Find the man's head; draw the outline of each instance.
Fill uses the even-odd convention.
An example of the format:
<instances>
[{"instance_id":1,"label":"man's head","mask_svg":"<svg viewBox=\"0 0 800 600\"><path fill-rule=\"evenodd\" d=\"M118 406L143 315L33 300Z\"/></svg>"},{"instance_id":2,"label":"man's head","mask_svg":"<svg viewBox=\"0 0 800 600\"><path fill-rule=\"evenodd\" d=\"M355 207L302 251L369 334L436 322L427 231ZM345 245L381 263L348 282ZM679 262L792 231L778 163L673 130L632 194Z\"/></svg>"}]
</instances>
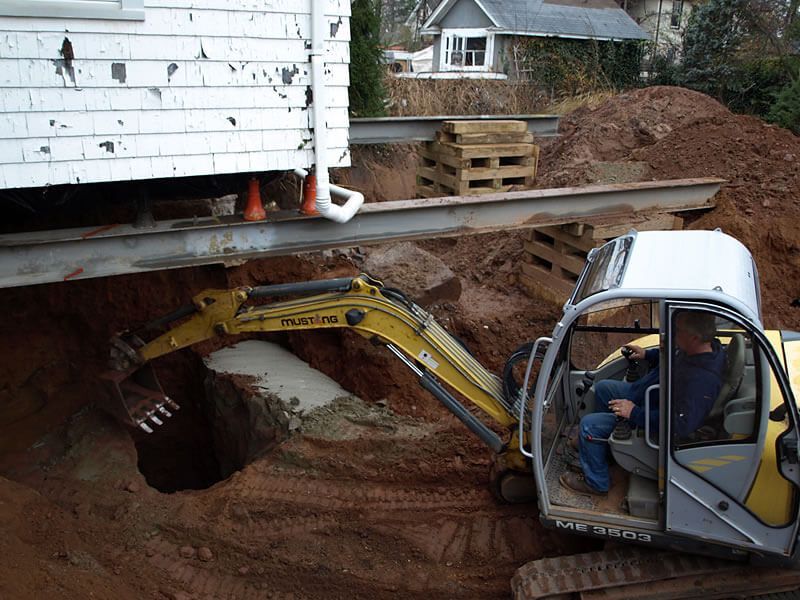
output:
<instances>
[{"instance_id":1,"label":"man's head","mask_svg":"<svg viewBox=\"0 0 800 600\"><path fill-rule=\"evenodd\" d=\"M675 342L678 348L689 355L709 351L711 342L716 334L716 324L714 314L696 311L683 311L676 314L675 322Z\"/></svg>"}]
</instances>

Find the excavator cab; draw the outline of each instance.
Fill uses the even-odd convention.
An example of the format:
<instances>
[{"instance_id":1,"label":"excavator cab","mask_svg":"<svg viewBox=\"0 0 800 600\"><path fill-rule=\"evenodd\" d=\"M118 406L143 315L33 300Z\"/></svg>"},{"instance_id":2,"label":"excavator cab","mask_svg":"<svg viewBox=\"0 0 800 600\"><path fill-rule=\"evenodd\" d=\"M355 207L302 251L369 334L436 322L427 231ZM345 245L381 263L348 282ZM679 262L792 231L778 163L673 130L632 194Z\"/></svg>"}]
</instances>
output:
<instances>
[{"instance_id":1,"label":"excavator cab","mask_svg":"<svg viewBox=\"0 0 800 600\"><path fill-rule=\"evenodd\" d=\"M552 336L538 340L541 365L528 365L538 373L532 396L519 422L529 424L530 447L521 450L530 457L542 521L550 527L576 533L728 558L746 558L770 564L796 563L800 475L798 447L798 414L791 382L797 385L800 363L800 334L764 331L761 323L757 271L748 250L734 239L718 231L630 233L592 252ZM648 376L644 400L644 427L621 418L607 439L591 441L606 445L612 484L606 496L579 493L559 483L560 477L576 463L568 442L584 416L596 411L594 389L601 380L629 381ZM700 425L693 431L682 431L680 423L686 409L678 392L678 314L699 313L712 322L725 355L719 394L704 408ZM618 349L629 342L659 350L658 365L632 364Z\"/></svg>"}]
</instances>

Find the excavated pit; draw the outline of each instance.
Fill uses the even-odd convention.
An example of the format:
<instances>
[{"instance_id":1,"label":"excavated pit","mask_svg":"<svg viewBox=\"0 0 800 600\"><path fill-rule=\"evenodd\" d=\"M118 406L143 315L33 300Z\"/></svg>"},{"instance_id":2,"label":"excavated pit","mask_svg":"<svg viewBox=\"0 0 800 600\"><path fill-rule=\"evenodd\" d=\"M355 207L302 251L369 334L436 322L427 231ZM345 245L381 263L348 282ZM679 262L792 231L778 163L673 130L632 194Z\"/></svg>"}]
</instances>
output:
<instances>
[{"instance_id":1,"label":"excavated pit","mask_svg":"<svg viewBox=\"0 0 800 600\"><path fill-rule=\"evenodd\" d=\"M259 340L247 340L211 353L202 360L192 360L191 376L180 390L188 401L150 435L134 429L132 434L138 454L138 467L148 484L161 492L168 493L184 490L202 490L228 478L303 428L304 418L317 418L318 409L329 406L338 399L349 397L349 393L337 383L277 344Z\"/></svg>"},{"instance_id":2,"label":"excavated pit","mask_svg":"<svg viewBox=\"0 0 800 600\"><path fill-rule=\"evenodd\" d=\"M172 493L184 490L203 490L224 479L218 448L215 446L213 426L198 404L187 402L168 420L151 435L137 430L130 430L137 452L137 467L149 485L162 493Z\"/></svg>"}]
</instances>

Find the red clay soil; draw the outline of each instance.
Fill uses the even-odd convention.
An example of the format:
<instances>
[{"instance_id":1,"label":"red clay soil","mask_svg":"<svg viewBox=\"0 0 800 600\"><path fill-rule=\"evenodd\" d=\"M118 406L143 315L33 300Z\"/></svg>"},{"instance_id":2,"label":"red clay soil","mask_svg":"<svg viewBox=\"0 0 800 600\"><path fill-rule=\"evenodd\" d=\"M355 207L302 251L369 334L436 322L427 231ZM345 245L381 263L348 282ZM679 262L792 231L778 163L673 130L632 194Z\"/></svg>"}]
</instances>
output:
<instances>
[{"instance_id":1,"label":"red clay soil","mask_svg":"<svg viewBox=\"0 0 800 600\"><path fill-rule=\"evenodd\" d=\"M197 357L236 340L219 338L155 362L164 387L184 408L154 437L127 430L88 404L108 396L95 376L104 370L108 339L114 333L172 310L203 289L334 277L357 273L355 265L339 258L293 258L253 261L233 269L203 268L0 291L0 309L12 317L1 324L6 344L2 363L5 399L1 413L6 429L0 452L0 519L4 524L3 555L21 558L0 562L0 597L20 598L153 597L195 598L292 597L427 597L432 593L455 597L496 597L508 594L508 581L516 568L530 559L586 548L587 541L555 535L540 528L534 507L499 505L488 492L489 452L427 394L396 360L356 335L335 332L273 337L368 401L384 400L394 414L413 416L421 431L407 439L386 439L385 426L365 427L360 440L329 441L300 435L211 489L195 491L215 482L211 436L194 400L203 392L203 369ZM482 294L469 290L470 306L435 307L443 322L461 335L487 364L498 369L506 355L520 343L550 328L524 316L531 300L511 290L519 304L512 306L496 295L486 297L495 313L482 313L475 303ZM523 326L510 329L502 322L510 315ZM172 494L155 490L148 482L162 489L183 489Z\"/></svg>"},{"instance_id":2,"label":"red clay soil","mask_svg":"<svg viewBox=\"0 0 800 600\"><path fill-rule=\"evenodd\" d=\"M583 108L562 120L563 136L543 149L541 188L592 182L591 161L641 162L647 165L650 179L717 177L727 180L716 198L717 208L701 216L687 215L692 229L721 229L739 239L753 252L761 279L764 320L767 327L800 330L800 309L789 304L800 296L800 139L788 131L749 116L734 115L718 102L702 94L675 87L653 87L628 93L609 99L593 109Z\"/></svg>"},{"instance_id":3,"label":"red clay soil","mask_svg":"<svg viewBox=\"0 0 800 600\"><path fill-rule=\"evenodd\" d=\"M487 491L489 453L426 393L395 359L358 336L332 332L272 337L370 403L387 406L395 425L361 423L357 438L336 440L298 434L228 479L215 484L213 442L196 398L204 393L201 356L234 340L216 339L155 362L166 391L185 407L156 437L129 432L92 407L106 395L96 376L104 370L109 337L120 330L168 312L202 289L317 279L357 273L358 266L345 257L310 257L252 261L236 268L210 267L0 291L0 332L5 343L0 351L0 482L0 598L264 598L503 597L514 570L530 559L593 548L592 542L542 531L534 506L500 506ZM800 330L800 310L789 305L799 294L800 139L749 117L735 116L710 98L676 88L651 88L617 96L593 109L582 109L563 120L564 137L544 145L539 186L581 184L596 176L590 166L598 162L646 164L650 178L718 176L726 179L716 209L691 221L691 227L720 227L743 240L755 253L762 280L766 324ZM460 302L431 307L438 320L467 343L479 360L497 372L517 345L551 331L558 309L528 298L514 286L514 270L522 251L522 234L505 233L423 243L459 276L464 290ZM408 198L406 178L382 190L379 199Z\"/></svg>"}]
</instances>

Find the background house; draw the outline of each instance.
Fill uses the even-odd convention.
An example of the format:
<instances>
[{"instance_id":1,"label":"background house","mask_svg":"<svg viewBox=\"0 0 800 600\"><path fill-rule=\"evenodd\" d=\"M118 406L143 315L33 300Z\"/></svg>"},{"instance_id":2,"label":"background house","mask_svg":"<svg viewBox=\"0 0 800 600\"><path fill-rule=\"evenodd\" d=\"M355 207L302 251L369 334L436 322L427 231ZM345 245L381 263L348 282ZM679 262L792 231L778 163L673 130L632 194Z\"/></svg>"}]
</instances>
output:
<instances>
[{"instance_id":1,"label":"background house","mask_svg":"<svg viewBox=\"0 0 800 600\"><path fill-rule=\"evenodd\" d=\"M420 33L434 36L433 70L444 73L456 73L462 76L489 74L514 74L513 43L516 36L530 36L609 41L647 40L650 36L613 0L445 0L432 12Z\"/></svg>"},{"instance_id":2,"label":"background house","mask_svg":"<svg viewBox=\"0 0 800 600\"><path fill-rule=\"evenodd\" d=\"M626 10L637 23L650 34L657 52L671 60L680 56L682 45L682 39L691 13L697 2L693 0L624 0L624 6Z\"/></svg>"},{"instance_id":3,"label":"background house","mask_svg":"<svg viewBox=\"0 0 800 600\"><path fill-rule=\"evenodd\" d=\"M31 2L0 0L0 95L5 116L0 123L0 189L75 183L116 181L305 168L314 163L310 82L311 2L325 6L325 56L329 103L325 119L330 130L328 157L330 166L348 166L349 1L339 0L301 0L265 2L246 0L38 0Z\"/></svg>"}]
</instances>

